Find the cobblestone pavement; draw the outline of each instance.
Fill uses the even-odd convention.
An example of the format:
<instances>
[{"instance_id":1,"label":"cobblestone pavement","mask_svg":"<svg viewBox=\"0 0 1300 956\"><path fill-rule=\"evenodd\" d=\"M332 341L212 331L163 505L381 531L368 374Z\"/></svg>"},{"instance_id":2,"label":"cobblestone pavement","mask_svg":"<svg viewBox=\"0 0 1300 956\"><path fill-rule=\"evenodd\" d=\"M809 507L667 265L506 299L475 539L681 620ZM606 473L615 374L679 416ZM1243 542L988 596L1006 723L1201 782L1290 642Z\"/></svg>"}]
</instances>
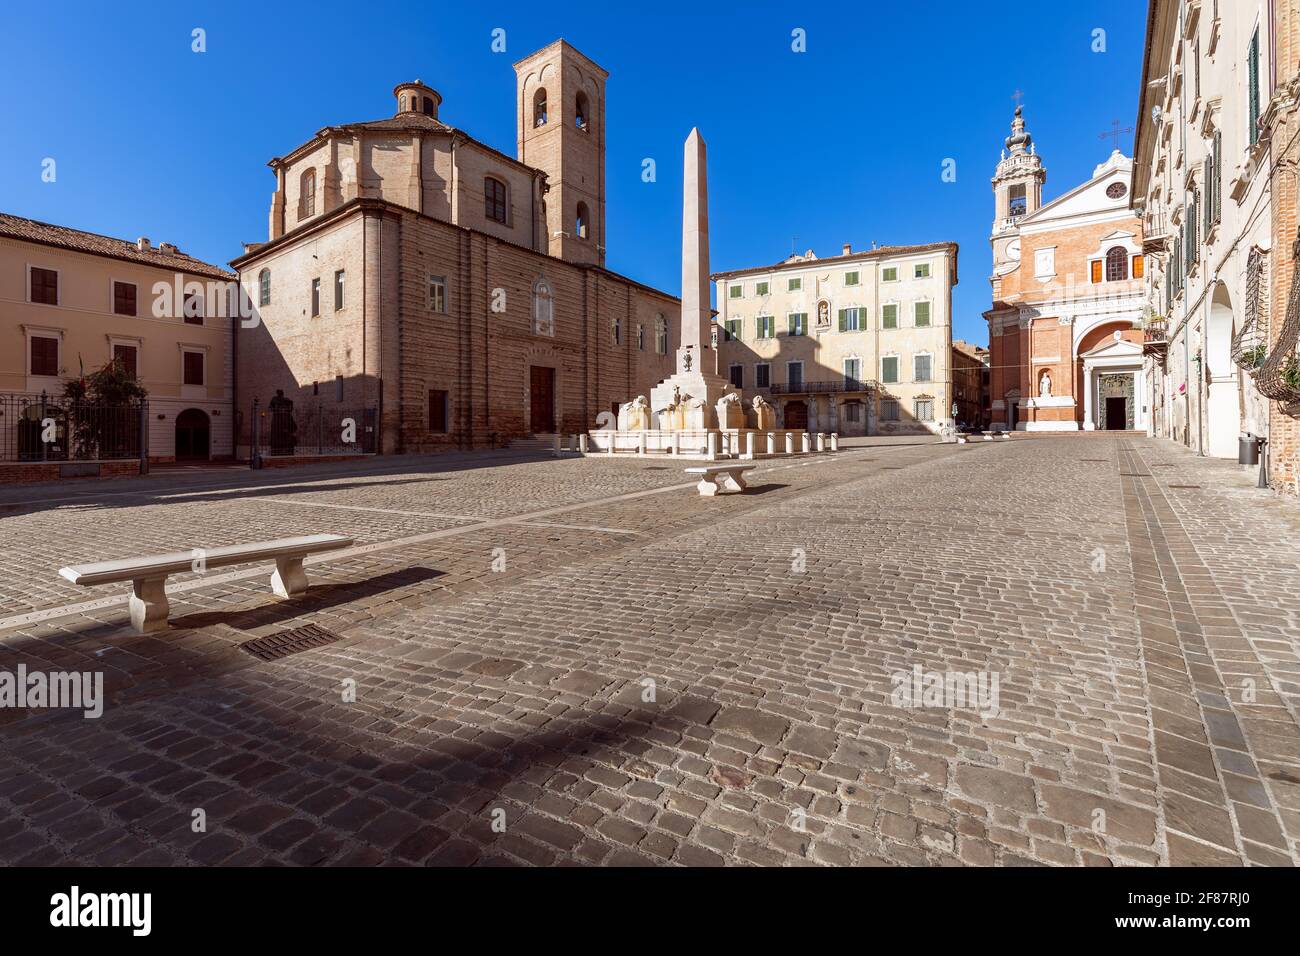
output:
<instances>
[{"instance_id":1,"label":"cobblestone pavement","mask_svg":"<svg viewBox=\"0 0 1300 956\"><path fill-rule=\"evenodd\" d=\"M1295 864L1300 837L1300 506L1259 490L1239 468L1138 436L1081 435L970 443L864 442L837 455L758 463L749 494L703 499L661 460L394 459L297 471L125 481L0 492L0 668L102 671L109 700L99 720L68 711L0 710L0 862L135 864L1084 864ZM145 638L129 634L121 588L77 589L53 576L59 565L80 560L325 530L354 535L358 546L310 566L311 593L290 603L272 599L263 567L176 578L171 630ZM332 629L342 640L270 663L250 657L237 644L307 622ZM996 677L996 700L900 699L914 674Z\"/></svg>"}]
</instances>

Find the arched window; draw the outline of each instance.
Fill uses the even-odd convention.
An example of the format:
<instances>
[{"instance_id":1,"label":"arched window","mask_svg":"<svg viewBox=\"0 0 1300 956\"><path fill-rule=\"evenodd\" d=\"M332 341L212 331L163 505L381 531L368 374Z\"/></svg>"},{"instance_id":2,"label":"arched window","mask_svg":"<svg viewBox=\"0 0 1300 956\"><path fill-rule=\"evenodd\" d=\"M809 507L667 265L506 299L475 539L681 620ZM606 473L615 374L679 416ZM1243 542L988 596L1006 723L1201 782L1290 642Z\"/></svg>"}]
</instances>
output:
<instances>
[{"instance_id":1,"label":"arched window","mask_svg":"<svg viewBox=\"0 0 1300 956\"><path fill-rule=\"evenodd\" d=\"M300 184L299 219L309 218L315 214L316 175L314 169L307 169L301 174Z\"/></svg>"},{"instance_id":2,"label":"arched window","mask_svg":"<svg viewBox=\"0 0 1300 956\"><path fill-rule=\"evenodd\" d=\"M588 208L585 203L579 202L577 206L575 228L575 234L578 238L583 239L589 238L589 215Z\"/></svg>"},{"instance_id":3,"label":"arched window","mask_svg":"<svg viewBox=\"0 0 1300 956\"><path fill-rule=\"evenodd\" d=\"M404 93L400 98L400 107L402 111L406 111L409 107L408 102L408 96Z\"/></svg>"},{"instance_id":4,"label":"arched window","mask_svg":"<svg viewBox=\"0 0 1300 956\"><path fill-rule=\"evenodd\" d=\"M430 116L434 115L433 101L431 97L425 96L423 99L423 113Z\"/></svg>"},{"instance_id":5,"label":"arched window","mask_svg":"<svg viewBox=\"0 0 1300 956\"><path fill-rule=\"evenodd\" d=\"M532 301L533 322L534 332L541 335L554 336L554 319L552 290L544 277L539 277L534 283Z\"/></svg>"},{"instance_id":6,"label":"arched window","mask_svg":"<svg viewBox=\"0 0 1300 956\"><path fill-rule=\"evenodd\" d=\"M507 220L507 189L504 183L490 176L484 179L485 215L488 220L505 224Z\"/></svg>"},{"instance_id":7,"label":"arched window","mask_svg":"<svg viewBox=\"0 0 1300 956\"><path fill-rule=\"evenodd\" d=\"M589 102L587 96L582 92L578 92L576 98L576 109L575 120L577 128L586 129L589 121Z\"/></svg>"},{"instance_id":8,"label":"arched window","mask_svg":"<svg viewBox=\"0 0 1300 956\"><path fill-rule=\"evenodd\" d=\"M533 104L533 119L535 127L540 127L546 124L547 120L547 96L545 88L539 88L535 94Z\"/></svg>"},{"instance_id":9,"label":"arched window","mask_svg":"<svg viewBox=\"0 0 1300 956\"><path fill-rule=\"evenodd\" d=\"M266 306L270 304L271 298L271 274L269 268L265 268L260 271L258 279L259 287L259 306Z\"/></svg>"},{"instance_id":10,"label":"arched window","mask_svg":"<svg viewBox=\"0 0 1300 956\"><path fill-rule=\"evenodd\" d=\"M1026 188L1024 184L1018 184L1010 187L1009 194L1009 202L1008 215L1011 217L1020 217L1025 215L1027 211L1027 201Z\"/></svg>"},{"instance_id":11,"label":"arched window","mask_svg":"<svg viewBox=\"0 0 1300 956\"><path fill-rule=\"evenodd\" d=\"M1105 269L1106 281L1120 281L1128 279L1128 253L1124 248L1116 246L1109 250L1106 255L1106 264Z\"/></svg>"},{"instance_id":12,"label":"arched window","mask_svg":"<svg viewBox=\"0 0 1300 956\"><path fill-rule=\"evenodd\" d=\"M655 349L658 354L667 354L668 348L668 335L666 318L661 314L657 314L655 321Z\"/></svg>"}]
</instances>

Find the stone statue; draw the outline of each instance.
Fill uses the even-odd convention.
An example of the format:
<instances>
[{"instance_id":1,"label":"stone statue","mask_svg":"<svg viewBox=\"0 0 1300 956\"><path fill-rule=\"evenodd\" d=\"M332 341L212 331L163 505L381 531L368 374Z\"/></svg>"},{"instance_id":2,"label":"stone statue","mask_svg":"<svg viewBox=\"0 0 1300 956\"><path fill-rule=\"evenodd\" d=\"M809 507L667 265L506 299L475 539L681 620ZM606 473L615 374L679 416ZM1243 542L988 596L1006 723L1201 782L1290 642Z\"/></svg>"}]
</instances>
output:
<instances>
[{"instance_id":1,"label":"stone statue","mask_svg":"<svg viewBox=\"0 0 1300 956\"><path fill-rule=\"evenodd\" d=\"M683 356L683 361L684 371L689 373L692 368L692 353L688 347Z\"/></svg>"},{"instance_id":2,"label":"stone statue","mask_svg":"<svg viewBox=\"0 0 1300 956\"><path fill-rule=\"evenodd\" d=\"M765 432L775 430L776 415L774 407L761 395L756 395L752 401L755 417L755 426L757 430Z\"/></svg>"},{"instance_id":3,"label":"stone statue","mask_svg":"<svg viewBox=\"0 0 1300 956\"><path fill-rule=\"evenodd\" d=\"M626 431L649 430L651 426L651 412L648 400L644 395L639 395L632 401L621 406L620 413L619 429Z\"/></svg>"},{"instance_id":4,"label":"stone statue","mask_svg":"<svg viewBox=\"0 0 1300 956\"><path fill-rule=\"evenodd\" d=\"M1040 381L1040 397L1044 398L1048 398L1052 396L1051 387L1051 378L1049 372L1044 371Z\"/></svg>"},{"instance_id":5,"label":"stone statue","mask_svg":"<svg viewBox=\"0 0 1300 956\"><path fill-rule=\"evenodd\" d=\"M819 325L828 325L830 320L829 315L829 304L825 301L818 302L818 314L817 319Z\"/></svg>"},{"instance_id":6,"label":"stone statue","mask_svg":"<svg viewBox=\"0 0 1300 956\"><path fill-rule=\"evenodd\" d=\"M744 414L740 396L735 391L725 393L717 402L716 409L720 428L727 429L740 429L745 427Z\"/></svg>"}]
</instances>

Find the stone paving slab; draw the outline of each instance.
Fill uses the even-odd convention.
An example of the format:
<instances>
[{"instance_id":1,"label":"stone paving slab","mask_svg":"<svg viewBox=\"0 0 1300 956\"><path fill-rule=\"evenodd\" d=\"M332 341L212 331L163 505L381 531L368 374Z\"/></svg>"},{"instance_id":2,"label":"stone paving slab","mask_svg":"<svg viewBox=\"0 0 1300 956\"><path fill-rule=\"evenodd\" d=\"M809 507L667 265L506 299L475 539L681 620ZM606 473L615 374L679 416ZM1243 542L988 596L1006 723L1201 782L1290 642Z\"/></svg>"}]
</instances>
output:
<instances>
[{"instance_id":1,"label":"stone paving slab","mask_svg":"<svg viewBox=\"0 0 1300 956\"><path fill-rule=\"evenodd\" d=\"M876 444L836 456L765 465L749 494L705 500L652 463L561 459L460 471L457 503L490 520L589 502L579 509L519 523L464 524L401 546L407 516L394 514L375 550L312 570L316 586L301 602L274 602L253 579L192 588L176 602L174 626L165 636L130 637L115 607L0 633L0 666L102 667L113 697L98 721L67 712L0 711L0 862L295 864L1100 865L1296 863L1300 772L1294 702L1300 556L1269 553L1271 590L1239 578L1300 519L1296 506L1241 489L1238 470L1141 437L1069 436L964 445ZM897 695L913 672L997 676L996 708L948 699L908 707ZM342 641L267 664L239 651L238 642L305 621L335 629ZM444 510L438 483L408 483L383 500L391 511ZM326 479L330 504L375 508L363 478ZM492 500L521 479L535 494L524 511ZM92 510L101 521L152 506L106 499ZM258 502L229 505L231 529L258 520ZM185 525L187 504L173 502L171 524ZM206 831L193 832L194 810L204 811Z\"/></svg>"}]
</instances>

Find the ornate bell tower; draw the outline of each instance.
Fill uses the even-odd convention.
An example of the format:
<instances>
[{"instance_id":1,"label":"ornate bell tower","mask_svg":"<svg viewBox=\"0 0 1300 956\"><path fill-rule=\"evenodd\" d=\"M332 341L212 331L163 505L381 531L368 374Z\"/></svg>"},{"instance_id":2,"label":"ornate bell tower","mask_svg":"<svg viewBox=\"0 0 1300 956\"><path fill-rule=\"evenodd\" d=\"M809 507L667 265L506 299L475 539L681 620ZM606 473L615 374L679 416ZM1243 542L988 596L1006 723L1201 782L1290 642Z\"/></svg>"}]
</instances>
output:
<instances>
[{"instance_id":1,"label":"ornate bell tower","mask_svg":"<svg viewBox=\"0 0 1300 956\"><path fill-rule=\"evenodd\" d=\"M1011 126L1011 135L1005 139L1003 152L992 181L995 198L995 217L991 234L995 276L1010 271L1019 261L1019 221L1036 210L1042 205L1042 191L1047 172L1033 145L1032 137L1026 129L1023 117L1023 107L1018 105Z\"/></svg>"}]
</instances>

